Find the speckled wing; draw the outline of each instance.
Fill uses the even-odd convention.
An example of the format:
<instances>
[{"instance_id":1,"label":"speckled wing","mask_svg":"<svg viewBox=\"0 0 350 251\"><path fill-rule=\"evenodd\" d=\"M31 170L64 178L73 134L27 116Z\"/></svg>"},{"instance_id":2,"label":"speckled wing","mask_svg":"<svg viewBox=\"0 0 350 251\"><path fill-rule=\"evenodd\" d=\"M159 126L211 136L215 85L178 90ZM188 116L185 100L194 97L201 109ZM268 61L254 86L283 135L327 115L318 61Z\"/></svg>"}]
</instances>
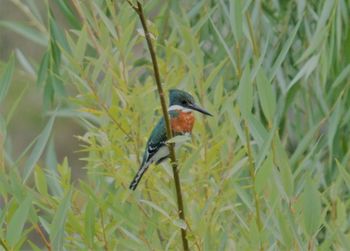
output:
<instances>
[{"instance_id":1,"label":"speckled wing","mask_svg":"<svg viewBox=\"0 0 350 251\"><path fill-rule=\"evenodd\" d=\"M147 170L150 164L154 162L158 164L161 160L166 158L168 154L168 149L166 145L166 139L167 141L165 123L163 118L161 118L153 130L149 139L147 143L145 151L143 157L142 163L139 169L131 183L129 187L131 190L135 190L141 179L143 175Z\"/></svg>"},{"instance_id":2,"label":"speckled wing","mask_svg":"<svg viewBox=\"0 0 350 251\"><path fill-rule=\"evenodd\" d=\"M143 163L145 163L149 161L162 146L166 146L166 142L167 140L165 123L164 118L161 118L154 129L153 130L147 144L143 158Z\"/></svg>"}]
</instances>

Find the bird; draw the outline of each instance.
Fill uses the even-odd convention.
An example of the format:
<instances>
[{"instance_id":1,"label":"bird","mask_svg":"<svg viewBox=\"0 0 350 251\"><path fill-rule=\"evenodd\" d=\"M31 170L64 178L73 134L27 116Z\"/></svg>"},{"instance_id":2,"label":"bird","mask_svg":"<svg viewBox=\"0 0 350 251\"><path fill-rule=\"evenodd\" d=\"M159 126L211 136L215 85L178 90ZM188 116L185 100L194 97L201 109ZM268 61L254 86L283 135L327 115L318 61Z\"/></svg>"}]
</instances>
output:
<instances>
[{"instance_id":1,"label":"bird","mask_svg":"<svg viewBox=\"0 0 350 251\"><path fill-rule=\"evenodd\" d=\"M205 115L212 116L213 115L195 103L194 97L190 94L182 90L176 89L169 89L169 106L168 111L173 137L184 135L190 135L194 126L195 118L193 112L197 111ZM167 144L167 132L164 117L162 117L153 130L147 142L143 157L142 162L135 176L130 184L129 189L134 190L136 189L142 177L152 163L159 164L169 157L169 150ZM177 149L181 143L175 143L175 148Z\"/></svg>"}]
</instances>

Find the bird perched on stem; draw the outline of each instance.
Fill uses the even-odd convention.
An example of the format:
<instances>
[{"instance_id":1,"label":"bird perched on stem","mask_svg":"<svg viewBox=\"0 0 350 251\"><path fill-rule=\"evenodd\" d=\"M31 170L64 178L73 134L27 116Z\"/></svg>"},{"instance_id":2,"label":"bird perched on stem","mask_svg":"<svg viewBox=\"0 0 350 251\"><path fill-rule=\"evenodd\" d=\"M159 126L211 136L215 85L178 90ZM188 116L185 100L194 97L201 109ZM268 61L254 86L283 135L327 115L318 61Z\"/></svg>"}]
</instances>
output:
<instances>
[{"instance_id":1,"label":"bird perched on stem","mask_svg":"<svg viewBox=\"0 0 350 251\"><path fill-rule=\"evenodd\" d=\"M171 89L169 92L169 96L170 102L168 110L170 118L170 124L174 138L176 136L190 134L192 130L195 120L193 113L193 111L197 111L207 115L212 116L209 112L199 106L194 102L194 98L189 93L176 89ZM166 127L164 118L161 118L155 128L154 128L148 141L146 147L143 157L142 163L137 173L131 183L129 187L131 190L135 190L145 172L152 163L158 164L169 157L169 150L167 144L167 138ZM175 149L179 144L175 142Z\"/></svg>"}]
</instances>

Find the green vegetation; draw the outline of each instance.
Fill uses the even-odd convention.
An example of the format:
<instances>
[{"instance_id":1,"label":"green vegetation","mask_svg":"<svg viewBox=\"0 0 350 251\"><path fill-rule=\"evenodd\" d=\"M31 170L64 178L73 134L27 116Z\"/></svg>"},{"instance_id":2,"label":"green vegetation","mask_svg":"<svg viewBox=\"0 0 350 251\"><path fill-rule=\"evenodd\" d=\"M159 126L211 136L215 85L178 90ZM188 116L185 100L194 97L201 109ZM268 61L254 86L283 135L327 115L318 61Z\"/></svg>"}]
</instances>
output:
<instances>
[{"instance_id":1,"label":"green vegetation","mask_svg":"<svg viewBox=\"0 0 350 251\"><path fill-rule=\"evenodd\" d=\"M148 136L162 113L152 63L138 15L126 1L98 0L76 0L28 1L10 0L30 22L0 21L0 28L15 32L46 51L39 62L18 51L0 64L0 220L0 244L3 250L40 249L57 250L182 250L180 228L186 229L190 250L347 250L350 246L350 91L350 0L255 1L231 0L172 1L146 0L142 2L155 49L164 90L178 88L193 93L198 102L215 115L210 118L198 115L192 138L176 153L181 183L186 220L179 220L172 169L170 162L149 169L135 193L128 189L129 183L138 169ZM17 111L25 94L33 90L42 93L42 112L47 121L36 138L19 154L12 150L13 138L9 130L15 118L23 115ZM83 133L71 136L79 139L85 174L73 179L72 171L76 168L68 158L58 161L54 137L57 122L68 117L84 129ZM26 87L18 89L18 78L27 79Z\"/></svg>"}]
</instances>

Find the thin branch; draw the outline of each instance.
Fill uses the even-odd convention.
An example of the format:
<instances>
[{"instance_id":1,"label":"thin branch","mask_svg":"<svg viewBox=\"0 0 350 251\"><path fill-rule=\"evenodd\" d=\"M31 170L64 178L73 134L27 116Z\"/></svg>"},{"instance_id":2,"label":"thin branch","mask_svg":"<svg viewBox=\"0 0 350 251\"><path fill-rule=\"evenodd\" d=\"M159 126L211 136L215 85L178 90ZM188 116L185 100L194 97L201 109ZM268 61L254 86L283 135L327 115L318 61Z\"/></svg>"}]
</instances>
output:
<instances>
[{"instance_id":1,"label":"thin branch","mask_svg":"<svg viewBox=\"0 0 350 251\"><path fill-rule=\"evenodd\" d=\"M5 239L4 241L1 237L0 239L0 244L4 249L5 251L9 251L10 249L7 245Z\"/></svg>"},{"instance_id":2,"label":"thin branch","mask_svg":"<svg viewBox=\"0 0 350 251\"><path fill-rule=\"evenodd\" d=\"M73 4L78 14L82 21L82 23L86 23L87 24L86 27L88 33L90 37L94 47L99 55L103 55L102 54L103 49L99 46L99 44L93 30L92 30L88 24L89 23L85 15L84 14L83 10L81 8L79 1L75 0L72 0L72 4Z\"/></svg>"},{"instance_id":3,"label":"thin branch","mask_svg":"<svg viewBox=\"0 0 350 251\"><path fill-rule=\"evenodd\" d=\"M50 251L52 250L51 244L50 243L45 236L45 235L42 231L39 225L37 224L33 224L33 226L35 230L39 235L43 241L47 249Z\"/></svg>"},{"instance_id":4,"label":"thin branch","mask_svg":"<svg viewBox=\"0 0 350 251\"><path fill-rule=\"evenodd\" d=\"M128 0L128 2L138 15L140 19L144 32L148 47L151 57L153 65L154 72L154 76L156 81L158 91L160 98L163 115L166 124L167 136L170 140L173 136L170 124L169 114L168 114L166 102L164 92L161 83L159 69L158 65L155 51L152 43L152 39L149 32L143 10L141 3L137 1L137 7ZM181 185L178 171L178 167L175 155L174 147L174 143L168 144L170 157L172 166L175 185L177 198L178 208L178 215L180 219L184 222L186 222L185 218L183 202L181 189ZM181 233L183 248L185 251L189 250L188 241L186 237L187 234L186 229L181 228Z\"/></svg>"},{"instance_id":5,"label":"thin branch","mask_svg":"<svg viewBox=\"0 0 350 251\"><path fill-rule=\"evenodd\" d=\"M244 125L244 129L246 140L246 144L248 156L249 168L249 172L251 177L252 183L252 191L255 203L256 217L256 222L259 232L263 231L262 230L262 225L260 213L260 204L258 196L256 189L256 184L255 180L256 180L255 174L255 170L253 160L252 151L250 141L250 134L247 121L245 121ZM263 250L263 246L260 242L260 250Z\"/></svg>"},{"instance_id":6,"label":"thin branch","mask_svg":"<svg viewBox=\"0 0 350 251\"><path fill-rule=\"evenodd\" d=\"M140 15L138 7L137 7L129 0L127 0L129 4L134 10L138 15Z\"/></svg>"},{"instance_id":7,"label":"thin branch","mask_svg":"<svg viewBox=\"0 0 350 251\"><path fill-rule=\"evenodd\" d=\"M26 15L29 19L32 25L36 27L39 31L46 35L48 34L48 32L45 26L39 21L38 20L33 14L29 7L23 3L19 0L11 0L12 3Z\"/></svg>"},{"instance_id":8,"label":"thin branch","mask_svg":"<svg viewBox=\"0 0 350 251\"><path fill-rule=\"evenodd\" d=\"M254 53L257 58L259 57L259 51L258 47L254 34L253 26L250 16L248 12L246 12L246 17L248 24L249 32L251 40Z\"/></svg>"},{"instance_id":9,"label":"thin branch","mask_svg":"<svg viewBox=\"0 0 350 251\"><path fill-rule=\"evenodd\" d=\"M122 132L130 141L131 139L132 141L133 137L127 130L122 127L121 123L120 123L115 119L113 115L108 108L104 103L100 102L100 100L97 93L98 93L92 81L87 77L83 76L85 80L86 80L89 87L97 101L99 106L105 111L108 116Z\"/></svg>"},{"instance_id":10,"label":"thin branch","mask_svg":"<svg viewBox=\"0 0 350 251\"><path fill-rule=\"evenodd\" d=\"M100 215L101 223L102 231L104 246L104 250L108 251L109 250L108 246L108 242L106 236L105 230L104 219L102 209L98 210L100 211Z\"/></svg>"}]
</instances>

